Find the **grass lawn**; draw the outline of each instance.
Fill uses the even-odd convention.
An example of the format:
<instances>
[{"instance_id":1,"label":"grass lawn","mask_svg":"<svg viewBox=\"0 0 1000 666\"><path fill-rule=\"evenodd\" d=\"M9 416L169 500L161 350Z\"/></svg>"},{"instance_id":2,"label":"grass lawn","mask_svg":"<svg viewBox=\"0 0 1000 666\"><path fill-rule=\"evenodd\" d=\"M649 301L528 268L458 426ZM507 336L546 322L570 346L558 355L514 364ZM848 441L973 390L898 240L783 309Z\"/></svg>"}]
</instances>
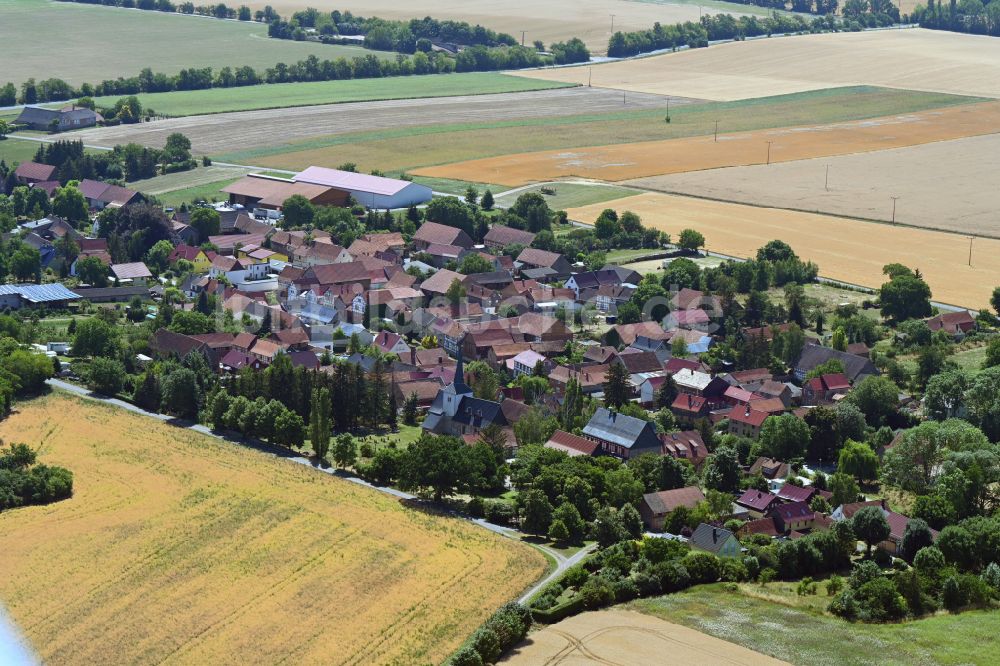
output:
<instances>
[{"instance_id":1,"label":"grass lawn","mask_svg":"<svg viewBox=\"0 0 1000 666\"><path fill-rule=\"evenodd\" d=\"M321 59L375 55L381 58L395 58L395 53L379 52L351 46L339 46L267 38L267 25L261 23L230 21L201 17L42 0L0 0L0 41L5 52L3 79L18 85L31 77L41 80L55 76L75 85L138 75L143 68L172 75L187 67L236 67L247 65L262 70L281 62L290 64L314 54ZM40 36L44 36L44 45L40 45Z\"/></svg>"},{"instance_id":2,"label":"grass lawn","mask_svg":"<svg viewBox=\"0 0 1000 666\"><path fill-rule=\"evenodd\" d=\"M606 262L621 265L632 263L638 259L646 256L658 254L656 249L620 249L607 252ZM662 266L662 259L655 261Z\"/></svg>"},{"instance_id":3,"label":"grass lawn","mask_svg":"<svg viewBox=\"0 0 1000 666\"><path fill-rule=\"evenodd\" d=\"M0 159L6 162L9 166L16 162L21 162L30 161L33 157L38 148L38 142L22 140L9 137L0 142Z\"/></svg>"},{"instance_id":4,"label":"grass lawn","mask_svg":"<svg viewBox=\"0 0 1000 666\"><path fill-rule=\"evenodd\" d=\"M515 193L508 195L496 197L497 203L503 206L511 206L521 194L532 192L540 192L543 187L554 189L556 193L552 195L543 195L551 209L560 210L609 201L637 194L637 190L615 186L600 184L593 185L563 182L553 182L520 189Z\"/></svg>"},{"instance_id":5,"label":"grass lawn","mask_svg":"<svg viewBox=\"0 0 1000 666\"><path fill-rule=\"evenodd\" d=\"M797 597L789 584L772 584L763 589L755 584L742 584L736 592L727 592L721 584L696 587L680 593L630 603L626 607L686 626L792 663L825 666L968 664L990 664L996 661L990 648L1000 627L1000 612L977 611L953 615L944 614L912 622L885 625L851 624L822 612L828 600L822 582L818 596Z\"/></svg>"},{"instance_id":6,"label":"grass lawn","mask_svg":"<svg viewBox=\"0 0 1000 666\"><path fill-rule=\"evenodd\" d=\"M972 372L977 372L981 370L986 359L987 344L980 346L961 350L950 356L948 360L955 362L960 368Z\"/></svg>"},{"instance_id":7,"label":"grass lawn","mask_svg":"<svg viewBox=\"0 0 1000 666\"><path fill-rule=\"evenodd\" d=\"M491 72L468 73L331 81L286 83L228 88L144 94L138 96L143 105L165 115L178 116L322 104L462 95L471 95L538 90L573 86L554 82L538 81ZM94 100L100 105L112 105L118 97L101 97Z\"/></svg>"},{"instance_id":8,"label":"grass lawn","mask_svg":"<svg viewBox=\"0 0 1000 666\"><path fill-rule=\"evenodd\" d=\"M315 164L354 162L363 170L374 168L397 171L525 152L659 140L712 134L716 119L729 132L846 121L982 101L976 98L870 87L851 87L732 102L714 102L671 107L671 123L665 123L662 109L583 114L554 117L532 117L501 121L471 122L404 127L393 130L323 136L304 141L218 155L218 160L292 169Z\"/></svg>"}]
</instances>

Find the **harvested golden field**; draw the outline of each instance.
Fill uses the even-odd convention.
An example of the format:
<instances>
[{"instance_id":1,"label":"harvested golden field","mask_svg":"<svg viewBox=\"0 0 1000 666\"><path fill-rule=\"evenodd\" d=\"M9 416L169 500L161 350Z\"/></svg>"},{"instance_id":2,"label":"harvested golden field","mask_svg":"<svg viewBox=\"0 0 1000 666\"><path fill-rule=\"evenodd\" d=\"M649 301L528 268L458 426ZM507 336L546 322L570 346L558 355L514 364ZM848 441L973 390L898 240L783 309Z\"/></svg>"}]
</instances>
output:
<instances>
[{"instance_id":1,"label":"harvested golden field","mask_svg":"<svg viewBox=\"0 0 1000 666\"><path fill-rule=\"evenodd\" d=\"M881 150L993 133L1000 130L1000 102L993 101L860 120L750 131L727 134L722 124L717 142L712 135L665 140L597 146L567 150L551 150L480 159L416 170L415 174L429 177L456 178L515 186L567 177L588 178L615 181L725 167L794 161L812 158Z\"/></svg>"},{"instance_id":2,"label":"harvested golden field","mask_svg":"<svg viewBox=\"0 0 1000 666\"><path fill-rule=\"evenodd\" d=\"M780 239L790 244L800 257L818 263L821 276L875 288L883 284L882 266L896 261L920 270L930 286L936 301L974 308L987 307L994 287L1000 284L1000 240L977 238L973 243L972 267L968 266L970 239L961 235L847 219L825 215L721 202L655 193L648 193L613 202L618 211L630 210L640 215L644 223L668 232L675 238L683 228L694 228L705 235L707 250L737 257L748 257L769 240ZM571 219L592 223L608 204L598 204L567 211Z\"/></svg>"},{"instance_id":3,"label":"harvested golden field","mask_svg":"<svg viewBox=\"0 0 1000 666\"><path fill-rule=\"evenodd\" d=\"M632 666L654 666L667 663L682 666L699 666L706 664L733 666L783 666L785 662L683 626L632 611L614 609L580 614L534 632L510 654L498 663L529 666L539 665L628 664Z\"/></svg>"},{"instance_id":4,"label":"harvested golden field","mask_svg":"<svg viewBox=\"0 0 1000 666\"><path fill-rule=\"evenodd\" d=\"M780 164L737 167L645 178L627 182L640 188L766 206L890 221L892 214L892 196L898 197L896 220L905 224L977 235L1000 237L1000 219L993 189L984 185L985 174L1000 174L1000 133L897 149L799 161ZM828 166L829 170L829 188L825 187Z\"/></svg>"},{"instance_id":5,"label":"harvested golden field","mask_svg":"<svg viewBox=\"0 0 1000 666\"><path fill-rule=\"evenodd\" d=\"M699 20L699 5L693 2L658 0L638 2L630 0L551 0L547 2L533 2L529 0L511 0L504 2L489 0L464 0L459 3L442 0L419 0L402 3L395 0L341 0L327 7L320 5L321 10L349 10L359 15L405 20L429 16L442 20L461 20L511 34L519 40L524 30L526 45L538 39L548 43L579 37L595 52L605 53L611 33L611 15L615 14L614 23L615 30L647 30L657 21L666 24ZM254 0L246 3L254 9L260 9L269 4L283 15L317 5L314 0ZM767 14L769 10L733 3L715 3L710 0L703 0L703 13Z\"/></svg>"},{"instance_id":6,"label":"harvested golden field","mask_svg":"<svg viewBox=\"0 0 1000 666\"><path fill-rule=\"evenodd\" d=\"M55 394L26 403L0 426L0 435L6 442L25 442L39 449L40 462L68 467L74 474L74 498L47 506L18 509L0 514L0 598L45 663L238 663L439 664L495 608L518 594L545 570L545 559L535 551L460 520L437 517L404 507L392 497L296 464L85 399Z\"/></svg>"},{"instance_id":7,"label":"harvested golden field","mask_svg":"<svg viewBox=\"0 0 1000 666\"><path fill-rule=\"evenodd\" d=\"M587 85L590 68L593 86L715 100L736 100L810 90L860 84L1000 98L1000 42L995 38L921 29L907 29L852 33L836 33L772 38L730 43L636 60L617 62L597 66L523 71L517 75Z\"/></svg>"}]
</instances>

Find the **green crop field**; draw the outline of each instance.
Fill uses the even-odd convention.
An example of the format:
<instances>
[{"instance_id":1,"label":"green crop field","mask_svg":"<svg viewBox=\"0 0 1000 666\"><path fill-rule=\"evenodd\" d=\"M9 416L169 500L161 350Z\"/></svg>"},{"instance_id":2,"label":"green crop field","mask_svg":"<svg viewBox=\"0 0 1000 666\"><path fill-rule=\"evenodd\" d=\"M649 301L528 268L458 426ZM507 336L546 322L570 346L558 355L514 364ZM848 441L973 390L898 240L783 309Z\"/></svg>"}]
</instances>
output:
<instances>
[{"instance_id":1,"label":"green crop field","mask_svg":"<svg viewBox=\"0 0 1000 666\"><path fill-rule=\"evenodd\" d=\"M250 22L226 21L211 18L41 0L0 0L0 42L3 54L0 81L10 81L18 85L32 76L39 80L55 77L76 85L138 74L144 66L170 75L189 67L252 66L260 70L281 62L292 63L314 54L323 60L372 54L393 59L396 54L366 50L360 47L326 45L267 38L267 25Z\"/></svg>"},{"instance_id":2,"label":"green crop field","mask_svg":"<svg viewBox=\"0 0 1000 666\"><path fill-rule=\"evenodd\" d=\"M574 84L530 80L492 72L467 73L316 82L305 82L145 94L138 96L144 107L152 108L162 115L178 116L336 103L518 92L568 87ZM118 97L100 97L95 100L98 105L111 106Z\"/></svg>"},{"instance_id":3,"label":"green crop field","mask_svg":"<svg viewBox=\"0 0 1000 666\"><path fill-rule=\"evenodd\" d=\"M615 186L600 184L588 184L564 182L555 182L516 189L510 194L496 197L496 202L502 206L511 206L521 194L532 192L540 193L543 188L554 190L556 194L543 194L550 208L554 210L560 210L610 201L638 194L637 190Z\"/></svg>"},{"instance_id":4,"label":"green crop field","mask_svg":"<svg viewBox=\"0 0 1000 666\"><path fill-rule=\"evenodd\" d=\"M399 171L466 160L525 152L670 139L711 134L717 119L726 133L800 125L840 122L977 102L978 98L863 86L793 94L751 100L680 105L670 109L670 123L665 123L665 109L645 109L610 113L521 118L514 120L433 124L367 132L321 136L305 141L279 144L228 153L217 158L227 161L290 169L316 164L355 162L361 168Z\"/></svg>"},{"instance_id":5,"label":"green crop field","mask_svg":"<svg viewBox=\"0 0 1000 666\"><path fill-rule=\"evenodd\" d=\"M738 591L728 592L720 585L698 586L684 592L631 603L626 607L699 630L705 633L796 664L808 664L812 666L955 665L996 663L991 648L1000 627L1000 613L987 611L964 612L958 615L943 614L911 622L880 625L847 622L822 612L829 600L824 596L797 597L791 584L775 583L764 589L755 584L740 585ZM820 596L826 586L820 584Z\"/></svg>"}]
</instances>

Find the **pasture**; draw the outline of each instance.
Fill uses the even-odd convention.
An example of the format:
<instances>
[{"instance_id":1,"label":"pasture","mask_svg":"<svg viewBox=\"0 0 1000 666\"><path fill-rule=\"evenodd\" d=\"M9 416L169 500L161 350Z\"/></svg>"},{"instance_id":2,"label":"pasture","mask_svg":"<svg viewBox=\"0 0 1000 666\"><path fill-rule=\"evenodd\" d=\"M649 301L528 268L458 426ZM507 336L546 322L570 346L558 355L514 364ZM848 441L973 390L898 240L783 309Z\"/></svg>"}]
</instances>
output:
<instances>
[{"instance_id":1,"label":"pasture","mask_svg":"<svg viewBox=\"0 0 1000 666\"><path fill-rule=\"evenodd\" d=\"M629 664L635 666L652 666L667 662L675 664L725 664L731 666L780 666L787 663L741 646L683 626L629 610L613 609L579 614L534 632L498 663L514 666L523 665L570 663Z\"/></svg>"},{"instance_id":2,"label":"pasture","mask_svg":"<svg viewBox=\"0 0 1000 666\"><path fill-rule=\"evenodd\" d=\"M160 114L170 116L185 116L240 111L352 102L507 93L570 87L574 84L530 80L493 72L471 72L465 73L335 81L300 82L199 90L141 94L137 96L144 108L153 108ZM112 106L118 97L95 97L97 105Z\"/></svg>"},{"instance_id":3,"label":"pasture","mask_svg":"<svg viewBox=\"0 0 1000 666\"><path fill-rule=\"evenodd\" d=\"M1000 283L1000 240L981 238L974 240L972 267L968 265L970 239L962 235L861 221L831 216L654 193L648 193L613 202L618 212L630 210L640 215L644 223L667 232L676 238L682 229L693 228L705 234L707 250L737 257L750 257L761 246L773 239L785 240L804 259L817 262L822 276L877 289L885 280L881 272L884 265L895 261L920 270L931 287L935 301L974 308L987 307L993 288ZM607 204L595 205L567 210L570 219L592 224Z\"/></svg>"},{"instance_id":4,"label":"pasture","mask_svg":"<svg viewBox=\"0 0 1000 666\"><path fill-rule=\"evenodd\" d=\"M299 465L95 402L58 393L18 405L18 411L0 425L0 434L6 442L25 442L38 449L40 460L72 469L75 494L70 500L0 513L0 594L12 618L46 663L341 663L441 663L493 609L514 597L546 570L546 559L537 551L462 521L409 508L394 498Z\"/></svg>"},{"instance_id":5,"label":"pasture","mask_svg":"<svg viewBox=\"0 0 1000 666\"><path fill-rule=\"evenodd\" d=\"M741 584L736 592L726 591L722 585L701 585L675 594L631 602L627 607L793 663L814 666L944 666L988 665L995 662L992 645L1000 628L1000 614L994 611L968 611L959 615L943 614L915 621L881 624L850 623L822 613L829 599L823 596L798 597L792 584L776 583L763 588L755 584Z\"/></svg>"},{"instance_id":6,"label":"pasture","mask_svg":"<svg viewBox=\"0 0 1000 666\"><path fill-rule=\"evenodd\" d=\"M582 88L526 94L516 119L492 120L500 111L487 108L477 118L460 122L429 124L429 114L398 117L398 127L336 134L283 143L279 125L267 138L273 145L228 152L217 157L232 162L290 169L316 164L333 166L352 160L365 170L374 168L397 171L515 153L698 136L713 133L715 119L726 132L732 132L869 118L969 103L974 98L863 87L823 91L737 102L703 103L675 98L669 100L671 123L664 123L667 98L629 94L623 107L615 93ZM470 100L476 101L518 104L519 97ZM344 122L351 120L356 107L342 109ZM499 171L479 174L488 183ZM376 124L375 113L360 121ZM459 174L457 179L470 180L470 175ZM294 116L302 111L296 110L285 113Z\"/></svg>"},{"instance_id":7,"label":"pasture","mask_svg":"<svg viewBox=\"0 0 1000 666\"><path fill-rule=\"evenodd\" d=\"M252 22L224 21L212 18L45 0L0 0L0 40L5 54L0 81L10 81L18 85L31 77L41 80L56 76L74 85L137 75L144 66L168 74L175 74L183 68L207 66L217 70L224 66L237 67L247 64L261 71L280 62L292 63L312 55L326 59L374 54L382 58L394 58L396 54L366 50L360 47L327 45L267 38L267 25Z\"/></svg>"},{"instance_id":8,"label":"pasture","mask_svg":"<svg viewBox=\"0 0 1000 666\"><path fill-rule=\"evenodd\" d=\"M554 210L561 210L569 208L608 202L638 194L638 190L607 185L603 183L589 182L552 182L533 186L516 189L495 198L496 202L501 206L506 207L513 205L520 195L531 192L542 193L550 208ZM543 188L550 190L550 193L541 192Z\"/></svg>"},{"instance_id":9,"label":"pasture","mask_svg":"<svg viewBox=\"0 0 1000 666\"><path fill-rule=\"evenodd\" d=\"M511 186L560 178L572 177L620 181L649 176L697 171L733 166L797 161L805 159L887 149L992 133L1000 126L1000 102L986 102L875 118L731 133L723 123L718 138L711 135L651 142L624 143L580 148L543 151L474 160L418 170L416 174L434 177L454 178L461 174L472 179L486 178Z\"/></svg>"},{"instance_id":10,"label":"pasture","mask_svg":"<svg viewBox=\"0 0 1000 666\"><path fill-rule=\"evenodd\" d=\"M833 214L889 222L892 218L892 196L898 197L894 219L905 224L969 234L1000 237L1000 223L992 190L983 180L984 174L1000 174L1000 134L935 142L917 146L827 158L818 158L765 166L747 166L669 175L629 181L633 185L645 189L781 208Z\"/></svg>"},{"instance_id":11,"label":"pasture","mask_svg":"<svg viewBox=\"0 0 1000 666\"><path fill-rule=\"evenodd\" d=\"M611 33L611 14L615 15L614 30L638 30L651 28L656 20L665 24L698 20L700 13L719 13L768 15L770 11L758 7L714 0L647 0L640 2L629 0L559 0L539 3L528 0L512 0L500 3L489 0L464 0L460 4L443 0L420 0L404 3L387 0L344 0L331 7L361 15L404 20L429 16L439 19L461 20L477 24L521 38L521 31L525 31L525 44L541 39L547 45L554 41L564 41L573 37L580 37L594 53L605 53ZM246 4L257 10L270 3L282 15L317 5L311 0L254 0Z\"/></svg>"},{"instance_id":12,"label":"pasture","mask_svg":"<svg viewBox=\"0 0 1000 666\"><path fill-rule=\"evenodd\" d=\"M851 33L837 33L782 37L735 42L630 61L617 62L590 67L528 70L516 74L541 79L586 84L592 69L592 85L616 89L716 100L733 100L852 85L868 85L1000 98L1000 41L987 36L978 36L921 29L906 29Z\"/></svg>"}]
</instances>

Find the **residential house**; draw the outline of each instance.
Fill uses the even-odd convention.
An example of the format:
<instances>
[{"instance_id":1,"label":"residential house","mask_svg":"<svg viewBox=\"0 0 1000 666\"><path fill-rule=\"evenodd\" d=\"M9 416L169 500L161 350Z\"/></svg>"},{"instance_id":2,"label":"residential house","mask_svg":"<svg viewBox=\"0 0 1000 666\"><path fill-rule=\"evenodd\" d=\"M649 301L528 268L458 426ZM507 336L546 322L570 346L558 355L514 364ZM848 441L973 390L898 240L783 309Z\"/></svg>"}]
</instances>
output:
<instances>
[{"instance_id":1,"label":"residential house","mask_svg":"<svg viewBox=\"0 0 1000 666\"><path fill-rule=\"evenodd\" d=\"M805 501L795 501L773 505L767 514L774 519L776 527L781 533L788 533L794 531L800 532L812 528L815 521L815 513Z\"/></svg>"},{"instance_id":2,"label":"residential house","mask_svg":"<svg viewBox=\"0 0 1000 666\"><path fill-rule=\"evenodd\" d=\"M526 269L547 269L551 271L550 275L551 279L569 275L572 269L570 262L561 254L533 248L525 248L515 260L515 264L523 274Z\"/></svg>"},{"instance_id":3,"label":"residential house","mask_svg":"<svg viewBox=\"0 0 1000 666\"><path fill-rule=\"evenodd\" d=\"M463 230L459 228L428 221L423 223L413 236L412 243L414 250L419 252L426 251L431 245L457 246L466 249L471 249L474 244L473 239Z\"/></svg>"},{"instance_id":4,"label":"residential house","mask_svg":"<svg viewBox=\"0 0 1000 666\"><path fill-rule=\"evenodd\" d=\"M505 365L511 372L515 378L521 376L529 376L533 374L537 364L541 363L546 372L551 367L551 363L542 355L530 349L528 349L507 360Z\"/></svg>"},{"instance_id":5,"label":"residential house","mask_svg":"<svg viewBox=\"0 0 1000 666\"><path fill-rule=\"evenodd\" d=\"M805 376L815 368L831 360L837 360L841 362L845 370L844 374L851 384L855 384L868 376L880 374L870 359L818 345L806 344L794 366L794 375L800 382L805 381Z\"/></svg>"},{"instance_id":6,"label":"residential house","mask_svg":"<svg viewBox=\"0 0 1000 666\"><path fill-rule=\"evenodd\" d=\"M57 169L55 166L33 162L34 161L26 161L19 164L14 171L16 183L20 185L29 185L54 180Z\"/></svg>"},{"instance_id":7,"label":"residential house","mask_svg":"<svg viewBox=\"0 0 1000 666\"><path fill-rule=\"evenodd\" d=\"M722 397L728 386L722 379L700 371L683 368L672 375L673 379L680 393L687 393L715 400L719 404L723 404Z\"/></svg>"},{"instance_id":8,"label":"residential house","mask_svg":"<svg viewBox=\"0 0 1000 666\"><path fill-rule=\"evenodd\" d=\"M687 487L644 494L639 506L639 511L644 523L649 530L656 532L663 532L666 518L675 510L681 506L692 510L701 502L707 500L698 486L689 486Z\"/></svg>"},{"instance_id":9,"label":"residential house","mask_svg":"<svg viewBox=\"0 0 1000 666\"><path fill-rule=\"evenodd\" d=\"M782 502L776 495L751 488L745 491L736 501L737 505L746 509L750 516L754 518L763 518L772 508Z\"/></svg>"},{"instance_id":10,"label":"residential house","mask_svg":"<svg viewBox=\"0 0 1000 666\"><path fill-rule=\"evenodd\" d=\"M662 454L681 460L687 460L697 469L707 458L709 452L700 433L694 429L686 431L677 431L660 435L662 446Z\"/></svg>"},{"instance_id":11,"label":"residential house","mask_svg":"<svg viewBox=\"0 0 1000 666\"><path fill-rule=\"evenodd\" d=\"M858 510L867 506L876 506L880 508L890 527L890 536L877 546L891 555L898 556L907 524L912 519L889 509L884 499L844 504L836 508L830 515L830 519L836 522L851 519ZM937 539L938 531L932 529L932 538Z\"/></svg>"},{"instance_id":12,"label":"residential house","mask_svg":"<svg viewBox=\"0 0 1000 666\"><path fill-rule=\"evenodd\" d=\"M716 527L702 522L693 532L688 541L693 549L706 551L721 557L728 557L732 558L741 556L742 552L741 546L736 536L730 531L720 527Z\"/></svg>"},{"instance_id":13,"label":"residential house","mask_svg":"<svg viewBox=\"0 0 1000 666\"><path fill-rule=\"evenodd\" d=\"M373 344L382 354L394 354L403 359L410 354L410 347L402 336L396 333L383 330L376 335Z\"/></svg>"},{"instance_id":14,"label":"residential house","mask_svg":"<svg viewBox=\"0 0 1000 666\"><path fill-rule=\"evenodd\" d=\"M54 130L59 132L95 126L99 122L103 121L102 115L91 109L72 104L59 109L50 109L32 105L25 106L21 111L18 117L14 122L18 125L25 125L30 129L42 131L50 131Z\"/></svg>"},{"instance_id":15,"label":"residential house","mask_svg":"<svg viewBox=\"0 0 1000 666\"><path fill-rule=\"evenodd\" d=\"M757 440L761 430L765 421L771 414L765 411L758 410L752 407L752 403L742 407L734 407L729 414L729 424L728 433L735 435Z\"/></svg>"},{"instance_id":16,"label":"residential house","mask_svg":"<svg viewBox=\"0 0 1000 666\"><path fill-rule=\"evenodd\" d=\"M959 340L969 333L976 329L977 323L975 319L968 310L960 310L956 312L949 312L943 313L926 320L926 322L932 333L939 331L944 331L954 339Z\"/></svg>"},{"instance_id":17,"label":"residential house","mask_svg":"<svg viewBox=\"0 0 1000 666\"><path fill-rule=\"evenodd\" d=\"M424 294L430 298L440 298L445 296L454 281L458 281L464 285L467 277L451 270L443 269L438 271L429 277L420 284L420 289Z\"/></svg>"},{"instance_id":18,"label":"residential house","mask_svg":"<svg viewBox=\"0 0 1000 666\"><path fill-rule=\"evenodd\" d=\"M89 208L93 210L102 210L106 208L120 208L143 200L141 193L124 187L90 179L85 179L79 183L79 190L87 202Z\"/></svg>"},{"instance_id":19,"label":"residential house","mask_svg":"<svg viewBox=\"0 0 1000 666\"><path fill-rule=\"evenodd\" d=\"M582 432L583 436L600 444L602 453L626 460L645 453L660 454L661 444L653 424L644 420L622 414L612 409L599 406Z\"/></svg>"},{"instance_id":20,"label":"residential house","mask_svg":"<svg viewBox=\"0 0 1000 666\"><path fill-rule=\"evenodd\" d=\"M610 268L606 268L596 271L588 271L574 274L565 282L565 287L573 290L578 300L581 300L581 293L594 291L603 286L621 286L623 283L618 272ZM638 282L632 284L636 286Z\"/></svg>"},{"instance_id":21,"label":"residential house","mask_svg":"<svg viewBox=\"0 0 1000 666\"><path fill-rule=\"evenodd\" d=\"M191 262L196 273L202 273L209 272L212 266L213 259L206 254L201 248L183 244L175 247L168 257L168 261L171 265L181 259Z\"/></svg>"},{"instance_id":22,"label":"residential house","mask_svg":"<svg viewBox=\"0 0 1000 666\"><path fill-rule=\"evenodd\" d=\"M748 467L748 474L753 476L759 473L766 479L771 480L786 479L791 473L791 468L788 463L765 457L759 457Z\"/></svg>"},{"instance_id":23,"label":"residential house","mask_svg":"<svg viewBox=\"0 0 1000 666\"><path fill-rule=\"evenodd\" d=\"M810 379L803 384L801 400L802 404L808 406L826 404L837 400L847 394L851 388L851 384L843 373L824 374Z\"/></svg>"},{"instance_id":24,"label":"residential house","mask_svg":"<svg viewBox=\"0 0 1000 666\"><path fill-rule=\"evenodd\" d=\"M139 285L145 284L153 276L146 264L142 262L131 262L133 263L115 264L111 265L111 270L115 278L118 283L127 283Z\"/></svg>"},{"instance_id":25,"label":"residential house","mask_svg":"<svg viewBox=\"0 0 1000 666\"><path fill-rule=\"evenodd\" d=\"M712 410L712 402L707 398L689 393L679 393L671 405L671 411L682 424L692 424L697 421L704 418L708 418Z\"/></svg>"},{"instance_id":26,"label":"residential house","mask_svg":"<svg viewBox=\"0 0 1000 666\"><path fill-rule=\"evenodd\" d=\"M777 491L777 496L785 502L798 502L809 503L819 492L816 488L810 487L802 487L794 485L790 483L786 483Z\"/></svg>"},{"instance_id":27,"label":"residential house","mask_svg":"<svg viewBox=\"0 0 1000 666\"><path fill-rule=\"evenodd\" d=\"M556 430L543 447L566 453L569 457L586 456L594 456L600 454L600 445L598 442L591 440L560 430Z\"/></svg>"},{"instance_id":28,"label":"residential house","mask_svg":"<svg viewBox=\"0 0 1000 666\"><path fill-rule=\"evenodd\" d=\"M518 245L528 247L532 244L535 238L535 234L527 231L517 229L504 225L494 223L484 237L484 245L489 249L496 251L500 251L509 246Z\"/></svg>"}]
</instances>

